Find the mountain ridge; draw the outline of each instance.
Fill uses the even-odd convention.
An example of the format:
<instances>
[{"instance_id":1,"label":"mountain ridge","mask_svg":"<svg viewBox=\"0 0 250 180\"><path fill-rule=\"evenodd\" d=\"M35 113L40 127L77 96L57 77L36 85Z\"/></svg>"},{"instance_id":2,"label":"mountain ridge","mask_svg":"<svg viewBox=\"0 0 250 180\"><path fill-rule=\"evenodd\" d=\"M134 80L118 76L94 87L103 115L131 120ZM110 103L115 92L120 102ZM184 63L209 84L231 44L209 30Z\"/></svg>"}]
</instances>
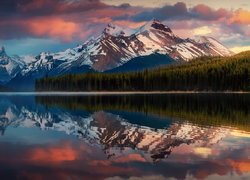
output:
<instances>
[{"instance_id":1,"label":"mountain ridge","mask_svg":"<svg viewBox=\"0 0 250 180\"><path fill-rule=\"evenodd\" d=\"M40 79L36 81L36 91L115 91L159 91L249 91L250 87L248 82L249 78L249 67L250 56L249 51L228 57L201 57L193 61L166 66L138 72L123 73L117 72L111 74L105 73L96 73L72 75L66 75L55 77L49 77ZM125 65L120 67L127 66Z\"/></svg>"},{"instance_id":2,"label":"mountain ridge","mask_svg":"<svg viewBox=\"0 0 250 180\"><path fill-rule=\"evenodd\" d=\"M193 144L198 143L202 145L214 145L230 131L228 129L217 127L205 127L186 123L174 122L170 122L170 124L160 128L153 128L130 122L130 119L126 119L118 113L111 113L103 111L98 111L85 114L84 115L66 110L55 108L50 108L46 109L45 107L25 106L15 104L5 99L4 101L0 101L2 108L0 115L2 119L0 123L0 135L4 135L6 130L10 127L39 128L41 130L47 131L46 130L62 132L69 135L74 136L85 142L102 148L107 157L118 156L126 152L125 149L141 151L151 161L158 161L168 157L174 148L183 144ZM198 135L197 132L201 132ZM114 151L118 149L120 151Z\"/></svg>"},{"instance_id":3,"label":"mountain ridge","mask_svg":"<svg viewBox=\"0 0 250 180\"><path fill-rule=\"evenodd\" d=\"M200 37L198 40L194 39L183 39L174 34L170 28L159 21L155 19L136 29L124 28L111 23L108 25L98 37L90 39L81 45L74 48L59 52L54 53L44 52L35 57L23 57L9 58L10 62L14 63L17 69L7 73L8 77L3 80L1 78L2 84L5 84L12 81L13 82L26 80L27 77L34 80L48 76L54 76L68 74L91 72L103 72L111 70L124 65L134 58L149 56L156 53L168 56L175 62L184 62L202 56L229 56L234 54L230 51L218 41L210 37ZM0 57L0 62L4 59ZM4 77L1 72L0 70L1 77Z\"/></svg>"}]
</instances>

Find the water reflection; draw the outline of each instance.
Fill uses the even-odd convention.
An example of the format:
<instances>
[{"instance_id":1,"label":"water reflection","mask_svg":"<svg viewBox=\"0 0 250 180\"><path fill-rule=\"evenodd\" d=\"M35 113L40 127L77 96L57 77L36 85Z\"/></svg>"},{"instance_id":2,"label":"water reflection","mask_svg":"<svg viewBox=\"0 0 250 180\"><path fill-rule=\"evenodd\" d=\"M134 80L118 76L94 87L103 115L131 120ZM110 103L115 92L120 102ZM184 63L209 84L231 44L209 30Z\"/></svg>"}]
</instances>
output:
<instances>
[{"instance_id":1,"label":"water reflection","mask_svg":"<svg viewBox=\"0 0 250 180\"><path fill-rule=\"evenodd\" d=\"M154 95L148 96L142 95L130 96L103 96L59 97L4 96L0 98L0 129L2 136L0 140L0 179L37 179L41 178L52 179L106 179L124 179L133 177L137 178L160 179L172 178L181 179L209 179L230 178L234 179L250 177L250 135L249 130L250 126L248 108L249 110L249 95Z\"/></svg>"}]
</instances>

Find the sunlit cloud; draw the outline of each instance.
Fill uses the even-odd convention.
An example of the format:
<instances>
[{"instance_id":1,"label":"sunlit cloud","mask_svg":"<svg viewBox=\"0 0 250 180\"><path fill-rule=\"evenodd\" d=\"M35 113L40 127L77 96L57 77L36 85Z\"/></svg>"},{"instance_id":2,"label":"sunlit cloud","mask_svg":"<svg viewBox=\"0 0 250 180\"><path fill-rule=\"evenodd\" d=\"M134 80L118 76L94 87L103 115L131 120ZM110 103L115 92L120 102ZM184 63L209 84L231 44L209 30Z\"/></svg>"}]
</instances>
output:
<instances>
[{"instance_id":1,"label":"sunlit cloud","mask_svg":"<svg viewBox=\"0 0 250 180\"><path fill-rule=\"evenodd\" d=\"M113 161L117 163L121 163L136 162L146 162L146 160L139 154L129 154L129 155L121 157L118 157L118 158Z\"/></svg>"},{"instance_id":2,"label":"sunlit cloud","mask_svg":"<svg viewBox=\"0 0 250 180\"><path fill-rule=\"evenodd\" d=\"M61 19L53 18L44 18L42 19L37 19L28 21L27 24L30 28L30 30L35 36L40 37L47 36L53 38L60 38L65 41L71 41L76 33L80 33L80 29L79 25L73 22L68 22Z\"/></svg>"},{"instance_id":3,"label":"sunlit cloud","mask_svg":"<svg viewBox=\"0 0 250 180\"><path fill-rule=\"evenodd\" d=\"M236 137L245 138L250 138L250 133L238 131L235 130L230 133L230 134ZM249 46L245 49L250 50L250 46ZM238 52L240 52L239 50Z\"/></svg>"},{"instance_id":4,"label":"sunlit cloud","mask_svg":"<svg viewBox=\"0 0 250 180\"><path fill-rule=\"evenodd\" d=\"M236 11L235 12L230 20L230 23L241 24L250 24L250 11L244 10L245 9L240 9Z\"/></svg>"},{"instance_id":5,"label":"sunlit cloud","mask_svg":"<svg viewBox=\"0 0 250 180\"><path fill-rule=\"evenodd\" d=\"M250 46L239 46L231 48L230 49L230 50L236 53L238 53L246 51L250 51Z\"/></svg>"},{"instance_id":6,"label":"sunlit cloud","mask_svg":"<svg viewBox=\"0 0 250 180\"><path fill-rule=\"evenodd\" d=\"M115 23L121 26L136 28L141 26L150 19L157 18L167 24L178 35L185 38L200 35L208 35L220 40L228 46L232 47L237 52L248 49L248 44L238 42L235 44L224 37L233 37L239 34L246 39L250 37L250 12L248 0L232 1L225 3L221 1L210 1L206 2L199 0L195 0L191 2L173 0L167 1L163 0L155 1L147 0L143 1L125 0L88 0L66 1L56 0L52 1L48 0L10 0L8 1L0 1L0 10L1 14L0 21L0 40L14 40L18 43L20 39L48 39L61 41L61 47L64 48L63 44L75 42L79 44L79 41L83 42L91 36L98 36L106 25L111 22Z\"/></svg>"},{"instance_id":7,"label":"sunlit cloud","mask_svg":"<svg viewBox=\"0 0 250 180\"><path fill-rule=\"evenodd\" d=\"M193 149L194 153L199 155L205 158L206 158L211 155L212 155L212 149L211 148L201 147L197 147Z\"/></svg>"},{"instance_id":8,"label":"sunlit cloud","mask_svg":"<svg viewBox=\"0 0 250 180\"><path fill-rule=\"evenodd\" d=\"M240 173L245 173L250 172L250 160L246 160L236 161L230 160L229 162L230 164L234 169Z\"/></svg>"},{"instance_id":9,"label":"sunlit cloud","mask_svg":"<svg viewBox=\"0 0 250 180\"><path fill-rule=\"evenodd\" d=\"M34 149L31 153L30 158L32 161L43 162L56 162L71 161L76 160L77 156L77 152L70 146L66 144L65 146L61 147L51 147L44 149L46 148L38 148Z\"/></svg>"},{"instance_id":10,"label":"sunlit cloud","mask_svg":"<svg viewBox=\"0 0 250 180\"><path fill-rule=\"evenodd\" d=\"M196 28L193 30L193 34L196 35L206 35L212 33L212 29L211 29L207 26L201 26L203 27Z\"/></svg>"}]
</instances>

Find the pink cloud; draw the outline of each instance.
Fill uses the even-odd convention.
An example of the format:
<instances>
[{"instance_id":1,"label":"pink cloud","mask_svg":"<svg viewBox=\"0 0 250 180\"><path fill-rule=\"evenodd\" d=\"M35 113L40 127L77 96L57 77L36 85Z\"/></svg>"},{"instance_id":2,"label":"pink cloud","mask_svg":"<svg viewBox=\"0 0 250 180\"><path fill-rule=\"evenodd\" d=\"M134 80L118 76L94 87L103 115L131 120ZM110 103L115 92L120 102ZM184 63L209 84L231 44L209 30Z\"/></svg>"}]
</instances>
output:
<instances>
[{"instance_id":1,"label":"pink cloud","mask_svg":"<svg viewBox=\"0 0 250 180\"><path fill-rule=\"evenodd\" d=\"M0 10L1 14L0 21L0 39L14 39L31 37L32 38L45 38L58 39L63 42L81 41L87 40L89 36L100 34L102 30L108 23L113 22L119 25L134 28L141 26L147 21L155 17L165 22L174 32L182 37L190 37L194 34L192 29L208 26L211 30L211 36L220 37L227 37L239 34L246 38L250 37L250 28L247 26L250 25L250 12L244 9L232 10L222 8L218 9L213 8L205 4L200 4L189 8L184 2L177 3L172 5L168 5L158 8L148 8L131 6L127 4L120 6L114 6L106 4L99 0L74 1L48 0L8 0L5 4L0 4Z\"/></svg>"},{"instance_id":2,"label":"pink cloud","mask_svg":"<svg viewBox=\"0 0 250 180\"><path fill-rule=\"evenodd\" d=\"M227 18L227 17L231 15L230 14L231 12L225 9L221 8L217 10L214 9L204 4L200 4L196 6L195 5L192 9L191 7L191 13L195 13L197 19L212 20L216 20L216 21Z\"/></svg>"},{"instance_id":3,"label":"pink cloud","mask_svg":"<svg viewBox=\"0 0 250 180\"><path fill-rule=\"evenodd\" d=\"M38 18L40 19L35 19L29 20L25 23L29 28L30 32L35 36L40 37L46 36L54 38L59 38L63 40L64 41L71 41L75 35L79 32L80 32L80 25L73 22L69 22L62 19L56 18Z\"/></svg>"},{"instance_id":4,"label":"pink cloud","mask_svg":"<svg viewBox=\"0 0 250 180\"><path fill-rule=\"evenodd\" d=\"M39 148L33 149L31 153L30 154L30 160L34 162L45 163L49 163L47 162L54 163L59 163L65 161L72 161L76 160L78 156L77 151L72 148L69 144L66 144L62 147L57 147L43 148Z\"/></svg>"},{"instance_id":5,"label":"pink cloud","mask_svg":"<svg viewBox=\"0 0 250 180\"><path fill-rule=\"evenodd\" d=\"M247 25L250 24L250 11L245 10L241 9L240 9L236 11L235 11L230 20L229 19L230 23L237 24L243 24Z\"/></svg>"},{"instance_id":6,"label":"pink cloud","mask_svg":"<svg viewBox=\"0 0 250 180\"><path fill-rule=\"evenodd\" d=\"M119 21L114 21L116 24L122 26L132 28L137 28L145 24L147 22L142 21L144 22L134 22L126 20L117 20Z\"/></svg>"}]
</instances>

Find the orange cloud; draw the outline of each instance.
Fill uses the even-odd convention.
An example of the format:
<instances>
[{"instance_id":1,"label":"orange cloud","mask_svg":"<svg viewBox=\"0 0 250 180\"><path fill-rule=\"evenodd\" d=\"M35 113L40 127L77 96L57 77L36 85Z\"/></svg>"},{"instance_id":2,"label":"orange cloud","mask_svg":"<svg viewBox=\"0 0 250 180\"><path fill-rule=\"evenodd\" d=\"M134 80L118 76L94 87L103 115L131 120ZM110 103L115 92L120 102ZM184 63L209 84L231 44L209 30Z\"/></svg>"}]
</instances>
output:
<instances>
[{"instance_id":1,"label":"orange cloud","mask_svg":"<svg viewBox=\"0 0 250 180\"><path fill-rule=\"evenodd\" d=\"M109 17L97 18L94 17L89 19L91 21L89 22L96 23L106 23L107 24L111 22L113 20Z\"/></svg>"},{"instance_id":2,"label":"orange cloud","mask_svg":"<svg viewBox=\"0 0 250 180\"><path fill-rule=\"evenodd\" d=\"M236 161L230 160L229 162L231 166L235 168L235 170L236 170L240 173L246 173L250 172L250 161L248 160L240 161Z\"/></svg>"},{"instance_id":3,"label":"orange cloud","mask_svg":"<svg viewBox=\"0 0 250 180\"><path fill-rule=\"evenodd\" d=\"M47 17L49 18L45 18L33 19L28 21L27 24L30 28L31 33L37 36L48 36L54 38L59 38L65 41L69 41L73 39L74 35L75 37L77 33L80 32L80 28L79 25L73 22L69 22L58 18L51 18Z\"/></svg>"},{"instance_id":4,"label":"orange cloud","mask_svg":"<svg viewBox=\"0 0 250 180\"><path fill-rule=\"evenodd\" d=\"M44 162L54 162L71 161L75 160L77 157L77 153L73 148L68 145L63 146L65 147L51 147L47 149L43 148L38 148L34 149L31 153L31 157L29 158L33 161Z\"/></svg>"},{"instance_id":5,"label":"orange cloud","mask_svg":"<svg viewBox=\"0 0 250 180\"><path fill-rule=\"evenodd\" d=\"M242 24L250 24L250 11L245 10L241 9L240 9L236 11L235 12L231 19L230 20L231 23Z\"/></svg>"},{"instance_id":6,"label":"orange cloud","mask_svg":"<svg viewBox=\"0 0 250 180\"><path fill-rule=\"evenodd\" d=\"M114 160L114 162L121 163L136 162L146 162L146 160L139 154L128 154L130 155L120 157Z\"/></svg>"},{"instance_id":7,"label":"orange cloud","mask_svg":"<svg viewBox=\"0 0 250 180\"><path fill-rule=\"evenodd\" d=\"M116 24L122 26L132 28L137 28L145 24L147 22L142 21L144 22L135 22L123 20L119 20L121 21L115 21Z\"/></svg>"},{"instance_id":8,"label":"orange cloud","mask_svg":"<svg viewBox=\"0 0 250 180\"><path fill-rule=\"evenodd\" d=\"M126 156L117 157L116 159L110 160L94 160L89 163L90 165L95 166L110 166L113 162L117 163L121 163L138 162L146 162L146 160L139 154L129 154Z\"/></svg>"}]
</instances>

